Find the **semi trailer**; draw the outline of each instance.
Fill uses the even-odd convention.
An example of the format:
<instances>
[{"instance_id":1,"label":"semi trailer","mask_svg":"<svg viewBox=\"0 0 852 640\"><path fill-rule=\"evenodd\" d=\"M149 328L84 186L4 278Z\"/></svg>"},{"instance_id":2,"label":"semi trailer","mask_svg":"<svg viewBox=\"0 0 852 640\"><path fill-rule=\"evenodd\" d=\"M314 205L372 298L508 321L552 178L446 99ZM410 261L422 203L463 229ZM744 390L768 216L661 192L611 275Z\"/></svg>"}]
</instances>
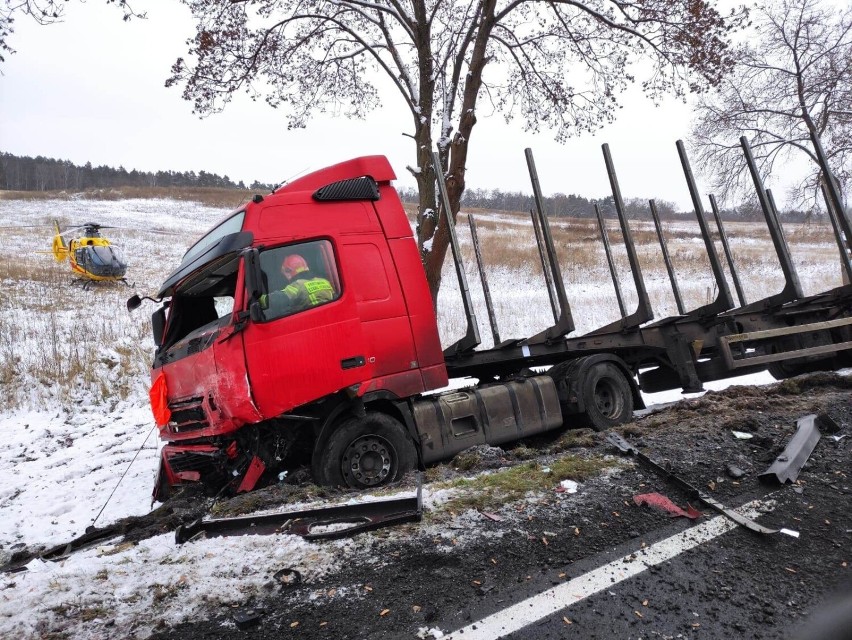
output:
<instances>
[{"instance_id":1,"label":"semi trailer","mask_svg":"<svg viewBox=\"0 0 852 640\"><path fill-rule=\"evenodd\" d=\"M214 491L246 492L307 464L316 483L366 489L396 481L406 472L452 456L471 446L504 444L565 426L587 425L601 430L631 420L635 409L643 406L641 393L678 388L699 392L705 382L768 369L778 378L852 365L852 285L846 284L809 296L803 294L770 191L765 190L746 139L742 146L785 281L783 290L756 301L746 302L714 198L710 198L717 229L737 295L731 292L682 142L677 147L715 283L716 299L695 309L684 308L654 202L649 203L679 313L655 321L608 146L602 149L638 302L635 310L625 309L601 210L596 210L621 312L620 320L577 336L531 151L526 156L536 208L531 213L539 258L553 314L553 325L528 338L501 340L485 273L473 214L467 217L494 345L483 349L454 224L449 222L450 245L466 318L466 334L452 345L441 346L433 302L411 226L392 182L396 177L386 157L360 157L311 173L238 207L195 242L152 299L160 305L151 317L156 350L152 367L151 404L164 444L153 498L161 501L182 484L200 482ZM282 265L295 254L323 292L305 307L273 303L276 293L288 288ZM852 228L840 205L833 208L831 220L846 275L852 274L849 253ZM444 212L450 210L445 184L437 181ZM470 379L464 388L447 388L450 379ZM127 309L139 307L142 298L133 295Z\"/></svg>"}]
</instances>

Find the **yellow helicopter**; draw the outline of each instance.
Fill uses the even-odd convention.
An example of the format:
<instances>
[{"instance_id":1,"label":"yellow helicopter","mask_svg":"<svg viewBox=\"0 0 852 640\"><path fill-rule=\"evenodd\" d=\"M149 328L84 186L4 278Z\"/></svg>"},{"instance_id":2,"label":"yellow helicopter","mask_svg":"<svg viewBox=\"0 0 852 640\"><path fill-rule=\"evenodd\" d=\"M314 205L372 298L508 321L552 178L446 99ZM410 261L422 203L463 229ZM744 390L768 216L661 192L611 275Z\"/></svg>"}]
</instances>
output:
<instances>
[{"instance_id":1,"label":"yellow helicopter","mask_svg":"<svg viewBox=\"0 0 852 640\"><path fill-rule=\"evenodd\" d=\"M108 227L95 223L85 223L81 226L61 232L58 221L54 220L55 233L52 246L52 254L57 262L69 261L72 271L86 286L92 282L119 281L127 284L125 276L127 269L127 263L120 248L101 235L100 230Z\"/></svg>"}]
</instances>

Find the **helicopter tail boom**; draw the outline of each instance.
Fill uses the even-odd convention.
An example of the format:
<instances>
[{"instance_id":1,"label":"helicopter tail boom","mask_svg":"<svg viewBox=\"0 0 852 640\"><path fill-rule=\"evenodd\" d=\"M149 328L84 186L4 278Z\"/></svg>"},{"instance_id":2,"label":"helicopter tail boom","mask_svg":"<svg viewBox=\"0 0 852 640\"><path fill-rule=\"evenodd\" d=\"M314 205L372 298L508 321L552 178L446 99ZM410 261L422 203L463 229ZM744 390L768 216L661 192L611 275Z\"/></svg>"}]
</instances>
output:
<instances>
[{"instance_id":1,"label":"helicopter tail boom","mask_svg":"<svg viewBox=\"0 0 852 640\"><path fill-rule=\"evenodd\" d=\"M69 252L67 245L61 234L61 231L57 220L54 220L55 234L52 247L52 252L54 257L57 262L61 262L68 258Z\"/></svg>"}]
</instances>

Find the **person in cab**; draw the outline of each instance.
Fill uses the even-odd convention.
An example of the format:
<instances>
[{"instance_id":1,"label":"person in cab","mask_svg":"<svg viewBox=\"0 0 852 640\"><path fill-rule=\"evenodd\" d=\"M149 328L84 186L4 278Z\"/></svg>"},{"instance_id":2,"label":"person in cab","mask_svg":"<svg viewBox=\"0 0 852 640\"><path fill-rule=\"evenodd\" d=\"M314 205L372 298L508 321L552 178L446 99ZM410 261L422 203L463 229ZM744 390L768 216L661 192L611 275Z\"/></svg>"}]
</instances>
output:
<instances>
[{"instance_id":1,"label":"person in cab","mask_svg":"<svg viewBox=\"0 0 852 640\"><path fill-rule=\"evenodd\" d=\"M281 272L287 283L283 289L262 295L260 299L261 307L270 310L276 315L287 315L331 301L335 298L334 290L331 284L327 279L312 273L306 260L300 254L290 254L284 258L281 264Z\"/></svg>"}]
</instances>

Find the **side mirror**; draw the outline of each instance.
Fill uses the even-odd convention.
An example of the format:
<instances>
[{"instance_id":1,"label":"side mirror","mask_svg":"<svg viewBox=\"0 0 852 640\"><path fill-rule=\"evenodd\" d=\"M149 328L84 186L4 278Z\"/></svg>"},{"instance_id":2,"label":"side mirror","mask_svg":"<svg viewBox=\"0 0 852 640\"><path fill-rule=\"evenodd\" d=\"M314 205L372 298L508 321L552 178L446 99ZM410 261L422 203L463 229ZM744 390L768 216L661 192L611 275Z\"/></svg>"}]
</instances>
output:
<instances>
[{"instance_id":1,"label":"side mirror","mask_svg":"<svg viewBox=\"0 0 852 640\"><path fill-rule=\"evenodd\" d=\"M142 300L138 295L135 294L127 300L126 304L128 312L132 312L133 311L141 306Z\"/></svg>"},{"instance_id":2,"label":"side mirror","mask_svg":"<svg viewBox=\"0 0 852 640\"><path fill-rule=\"evenodd\" d=\"M250 304L249 311L250 317L253 322L261 322L265 319L263 309L261 306L259 301L255 301Z\"/></svg>"}]
</instances>

